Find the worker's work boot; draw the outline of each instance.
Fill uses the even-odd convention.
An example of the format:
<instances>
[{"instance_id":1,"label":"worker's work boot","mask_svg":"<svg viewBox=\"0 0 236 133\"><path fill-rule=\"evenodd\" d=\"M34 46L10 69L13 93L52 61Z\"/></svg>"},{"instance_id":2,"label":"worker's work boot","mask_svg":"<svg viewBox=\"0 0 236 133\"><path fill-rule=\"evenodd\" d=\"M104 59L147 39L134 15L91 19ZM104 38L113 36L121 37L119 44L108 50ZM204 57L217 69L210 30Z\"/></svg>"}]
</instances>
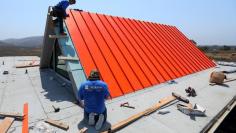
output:
<instances>
[{"instance_id":1,"label":"worker's work boot","mask_svg":"<svg viewBox=\"0 0 236 133\"><path fill-rule=\"evenodd\" d=\"M88 125L94 125L95 123L95 115L97 114L93 113L91 113L90 112L89 117Z\"/></svg>"},{"instance_id":2,"label":"worker's work boot","mask_svg":"<svg viewBox=\"0 0 236 133\"><path fill-rule=\"evenodd\" d=\"M103 124L104 120L104 115L102 114L100 114L97 122L95 126L96 131L97 130L100 130Z\"/></svg>"}]
</instances>

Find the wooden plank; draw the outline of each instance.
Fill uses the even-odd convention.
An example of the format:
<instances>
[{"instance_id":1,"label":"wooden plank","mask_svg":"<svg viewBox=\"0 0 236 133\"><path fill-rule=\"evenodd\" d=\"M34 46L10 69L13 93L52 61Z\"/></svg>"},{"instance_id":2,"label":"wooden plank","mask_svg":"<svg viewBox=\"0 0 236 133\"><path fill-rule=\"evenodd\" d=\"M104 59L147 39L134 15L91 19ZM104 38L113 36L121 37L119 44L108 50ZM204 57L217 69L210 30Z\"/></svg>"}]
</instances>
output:
<instances>
[{"instance_id":1,"label":"wooden plank","mask_svg":"<svg viewBox=\"0 0 236 133\"><path fill-rule=\"evenodd\" d=\"M28 126L28 103L25 103L24 106L23 113L24 111L24 116L22 128L22 133L29 133Z\"/></svg>"},{"instance_id":2,"label":"wooden plank","mask_svg":"<svg viewBox=\"0 0 236 133\"><path fill-rule=\"evenodd\" d=\"M236 78L234 79L225 80L222 84L233 81L235 81L236 79ZM208 84L212 86L217 85L221 85L221 84L213 83Z\"/></svg>"},{"instance_id":3,"label":"wooden plank","mask_svg":"<svg viewBox=\"0 0 236 133\"><path fill-rule=\"evenodd\" d=\"M83 128L79 130L79 133L87 133L85 132L89 129L87 127L83 127Z\"/></svg>"},{"instance_id":4,"label":"wooden plank","mask_svg":"<svg viewBox=\"0 0 236 133\"><path fill-rule=\"evenodd\" d=\"M16 119L9 117L8 117L4 118L4 119L0 124L0 133L7 133L8 130L14 121Z\"/></svg>"},{"instance_id":5,"label":"wooden plank","mask_svg":"<svg viewBox=\"0 0 236 133\"><path fill-rule=\"evenodd\" d=\"M14 66L17 68L21 68L34 67L40 66L40 64L37 64L33 65L22 65Z\"/></svg>"},{"instance_id":6,"label":"wooden plank","mask_svg":"<svg viewBox=\"0 0 236 133\"><path fill-rule=\"evenodd\" d=\"M49 38L53 39L62 38L66 38L68 36L66 35L49 35Z\"/></svg>"},{"instance_id":7,"label":"wooden plank","mask_svg":"<svg viewBox=\"0 0 236 133\"><path fill-rule=\"evenodd\" d=\"M0 112L0 116L3 117L11 117L19 119L23 119L23 115L19 113L12 113L4 112Z\"/></svg>"},{"instance_id":8,"label":"wooden plank","mask_svg":"<svg viewBox=\"0 0 236 133\"><path fill-rule=\"evenodd\" d=\"M74 57L68 57L62 56L58 56L58 59L63 60L76 61L78 61L78 58Z\"/></svg>"},{"instance_id":9,"label":"wooden plank","mask_svg":"<svg viewBox=\"0 0 236 133\"><path fill-rule=\"evenodd\" d=\"M157 103L151 107L145 110L130 117L112 126L110 130L108 131L103 132L103 133L114 132L123 128L135 121L139 119L144 116L148 115L154 112L158 109L167 104L177 99L175 98L177 97L171 96L167 97L162 99Z\"/></svg>"},{"instance_id":10,"label":"wooden plank","mask_svg":"<svg viewBox=\"0 0 236 133\"><path fill-rule=\"evenodd\" d=\"M69 125L66 124L62 122L50 119L46 119L48 120L45 120L45 122L57 127L63 129L64 130L68 130L69 129Z\"/></svg>"}]
</instances>

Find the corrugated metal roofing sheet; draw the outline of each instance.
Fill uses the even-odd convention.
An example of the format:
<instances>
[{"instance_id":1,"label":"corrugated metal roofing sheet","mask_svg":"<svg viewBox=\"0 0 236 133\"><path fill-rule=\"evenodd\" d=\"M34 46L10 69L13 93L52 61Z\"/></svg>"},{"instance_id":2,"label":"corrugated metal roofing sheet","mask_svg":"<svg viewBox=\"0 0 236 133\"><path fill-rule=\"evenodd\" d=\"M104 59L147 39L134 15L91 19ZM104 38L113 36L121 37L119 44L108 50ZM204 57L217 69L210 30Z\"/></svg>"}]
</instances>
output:
<instances>
[{"instance_id":1,"label":"corrugated metal roofing sheet","mask_svg":"<svg viewBox=\"0 0 236 133\"><path fill-rule=\"evenodd\" d=\"M99 14L70 10L69 13L70 17L66 19L66 24L80 59L81 63L84 68L87 77L92 69L96 68L100 71L103 80L108 83L112 97L117 97L129 93L173 79L180 77L206 69L216 65L211 61L175 27L166 25L147 22L130 19Z\"/></svg>"}]
</instances>

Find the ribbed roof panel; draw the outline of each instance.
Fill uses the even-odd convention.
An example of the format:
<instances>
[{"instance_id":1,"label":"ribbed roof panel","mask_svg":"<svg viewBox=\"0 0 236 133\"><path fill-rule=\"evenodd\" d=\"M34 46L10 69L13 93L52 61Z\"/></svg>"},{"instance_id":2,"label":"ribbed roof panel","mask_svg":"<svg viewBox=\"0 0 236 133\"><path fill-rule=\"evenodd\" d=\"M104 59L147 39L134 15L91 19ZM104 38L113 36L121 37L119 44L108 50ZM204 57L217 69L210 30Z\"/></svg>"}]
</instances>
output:
<instances>
[{"instance_id":1,"label":"ribbed roof panel","mask_svg":"<svg viewBox=\"0 0 236 133\"><path fill-rule=\"evenodd\" d=\"M67 27L80 59L82 65L87 77L92 69L97 68L101 73L102 79L108 84L112 98L117 97L129 93L170 80L203 70L215 66L215 64L211 61L175 27L171 26L135 20L131 19L98 14L73 10L68 11L69 16L66 20Z\"/></svg>"}]
</instances>

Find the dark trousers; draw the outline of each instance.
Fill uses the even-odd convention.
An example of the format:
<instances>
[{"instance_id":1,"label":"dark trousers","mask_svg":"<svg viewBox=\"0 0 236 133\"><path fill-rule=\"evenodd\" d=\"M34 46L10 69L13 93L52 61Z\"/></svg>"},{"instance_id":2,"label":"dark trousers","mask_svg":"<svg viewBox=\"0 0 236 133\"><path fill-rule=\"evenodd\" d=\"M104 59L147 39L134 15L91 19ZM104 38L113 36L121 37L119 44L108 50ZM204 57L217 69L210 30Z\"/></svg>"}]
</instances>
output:
<instances>
[{"instance_id":1,"label":"dark trousers","mask_svg":"<svg viewBox=\"0 0 236 133\"><path fill-rule=\"evenodd\" d=\"M106 122L107 116L107 109L105 109L105 110L102 114L104 115L104 119L103 124ZM89 118L89 112L88 114L85 110L84 112L84 118L87 122ZM96 124L99 118L99 114L95 116L95 122Z\"/></svg>"},{"instance_id":2,"label":"dark trousers","mask_svg":"<svg viewBox=\"0 0 236 133\"><path fill-rule=\"evenodd\" d=\"M53 6L52 16L57 17L57 20L54 22L59 22L59 25L60 33L63 33L64 32L63 25L63 19L67 18L66 17L65 15L65 11L62 9L55 6L54 8Z\"/></svg>"}]
</instances>

